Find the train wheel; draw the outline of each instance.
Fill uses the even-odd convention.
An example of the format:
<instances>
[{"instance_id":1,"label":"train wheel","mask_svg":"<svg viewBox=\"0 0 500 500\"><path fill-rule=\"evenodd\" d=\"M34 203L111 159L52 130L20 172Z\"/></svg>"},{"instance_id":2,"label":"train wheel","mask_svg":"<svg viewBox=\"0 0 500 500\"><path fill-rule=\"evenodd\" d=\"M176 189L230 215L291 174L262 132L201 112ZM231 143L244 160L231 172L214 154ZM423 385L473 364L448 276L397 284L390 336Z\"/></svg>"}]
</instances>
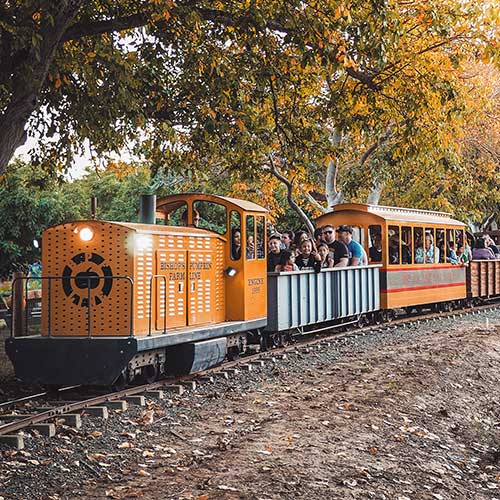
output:
<instances>
[{"instance_id":1,"label":"train wheel","mask_svg":"<svg viewBox=\"0 0 500 500\"><path fill-rule=\"evenodd\" d=\"M382 317L383 321L388 323L392 322L395 318L395 312L391 309L390 309L382 312Z\"/></svg>"},{"instance_id":2,"label":"train wheel","mask_svg":"<svg viewBox=\"0 0 500 500\"><path fill-rule=\"evenodd\" d=\"M357 317L356 327L361 329L362 328L366 326L369 322L366 317L365 315L361 314Z\"/></svg>"},{"instance_id":3,"label":"train wheel","mask_svg":"<svg viewBox=\"0 0 500 500\"><path fill-rule=\"evenodd\" d=\"M260 350L263 352L268 350L269 346L269 341L268 334L266 333L262 333L259 340L260 346Z\"/></svg>"},{"instance_id":4,"label":"train wheel","mask_svg":"<svg viewBox=\"0 0 500 500\"><path fill-rule=\"evenodd\" d=\"M145 383L148 384L152 383L156 380L157 380L159 374L158 365L154 364L156 365L148 365L142 368L142 376Z\"/></svg>"},{"instance_id":5,"label":"train wheel","mask_svg":"<svg viewBox=\"0 0 500 500\"><path fill-rule=\"evenodd\" d=\"M227 353L227 357L230 361L234 361L238 359L240 354L239 348L235 346L229 348Z\"/></svg>"}]
</instances>

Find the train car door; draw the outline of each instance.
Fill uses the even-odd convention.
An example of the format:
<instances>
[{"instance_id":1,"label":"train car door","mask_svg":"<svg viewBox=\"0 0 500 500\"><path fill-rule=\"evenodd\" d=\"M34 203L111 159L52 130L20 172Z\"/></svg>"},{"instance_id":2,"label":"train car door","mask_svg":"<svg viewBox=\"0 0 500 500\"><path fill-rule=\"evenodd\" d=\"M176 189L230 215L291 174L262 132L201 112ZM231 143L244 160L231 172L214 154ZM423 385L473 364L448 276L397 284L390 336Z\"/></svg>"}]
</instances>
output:
<instances>
[{"instance_id":1,"label":"train car door","mask_svg":"<svg viewBox=\"0 0 500 500\"><path fill-rule=\"evenodd\" d=\"M170 251L158 251L156 255L156 273L159 277L155 279L155 328L158 330L163 330L165 323L165 308L166 310L166 325L167 331L171 328L186 326L187 318L187 292L186 285L187 263L187 252L174 250ZM166 292L166 305L165 302L165 290ZM165 280L161 277L165 276Z\"/></svg>"},{"instance_id":2,"label":"train car door","mask_svg":"<svg viewBox=\"0 0 500 500\"><path fill-rule=\"evenodd\" d=\"M188 299L188 325L194 325L214 322L214 313L215 273L215 265L213 252L208 250L193 250L188 252L188 267L187 271Z\"/></svg>"}]
</instances>

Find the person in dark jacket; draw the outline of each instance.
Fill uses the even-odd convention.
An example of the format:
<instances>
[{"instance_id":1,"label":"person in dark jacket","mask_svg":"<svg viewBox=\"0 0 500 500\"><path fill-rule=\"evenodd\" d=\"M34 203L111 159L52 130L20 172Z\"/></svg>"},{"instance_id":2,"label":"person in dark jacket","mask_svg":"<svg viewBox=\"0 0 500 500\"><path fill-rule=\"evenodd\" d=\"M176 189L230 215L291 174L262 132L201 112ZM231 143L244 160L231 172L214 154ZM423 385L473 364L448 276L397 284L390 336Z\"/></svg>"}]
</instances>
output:
<instances>
[{"instance_id":1,"label":"person in dark jacket","mask_svg":"<svg viewBox=\"0 0 500 500\"><path fill-rule=\"evenodd\" d=\"M268 245L269 251L267 257L267 272L275 272L276 266L280 264L281 248L281 240L280 235L274 234L269 237Z\"/></svg>"}]
</instances>

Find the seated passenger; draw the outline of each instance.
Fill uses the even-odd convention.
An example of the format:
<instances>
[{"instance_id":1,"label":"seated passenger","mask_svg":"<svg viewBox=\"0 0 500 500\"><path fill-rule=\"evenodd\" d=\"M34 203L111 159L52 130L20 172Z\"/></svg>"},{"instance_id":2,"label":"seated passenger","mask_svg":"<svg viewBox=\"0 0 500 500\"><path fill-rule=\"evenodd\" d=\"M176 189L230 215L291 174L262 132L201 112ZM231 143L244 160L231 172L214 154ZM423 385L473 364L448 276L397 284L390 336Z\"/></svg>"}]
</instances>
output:
<instances>
[{"instance_id":1,"label":"seated passenger","mask_svg":"<svg viewBox=\"0 0 500 500\"><path fill-rule=\"evenodd\" d=\"M281 247L280 249L281 239L279 234L275 234L270 236L268 244L269 250L267 257L267 272L275 272L275 267L280 264L280 259Z\"/></svg>"},{"instance_id":2,"label":"seated passenger","mask_svg":"<svg viewBox=\"0 0 500 500\"><path fill-rule=\"evenodd\" d=\"M465 250L465 246L461 243L458 248L456 253L458 262L460 264L466 265L467 266L470 261L468 253Z\"/></svg>"},{"instance_id":3,"label":"seated passenger","mask_svg":"<svg viewBox=\"0 0 500 500\"><path fill-rule=\"evenodd\" d=\"M474 247L472 251L472 260L490 260L494 259L493 253L486 247L485 240L482 238L477 238Z\"/></svg>"},{"instance_id":4,"label":"seated passenger","mask_svg":"<svg viewBox=\"0 0 500 500\"><path fill-rule=\"evenodd\" d=\"M446 252L444 246L444 240L442 239L440 239L437 244L437 248L439 249L439 263L444 263L446 258Z\"/></svg>"},{"instance_id":5,"label":"seated passenger","mask_svg":"<svg viewBox=\"0 0 500 500\"><path fill-rule=\"evenodd\" d=\"M399 237L393 229L388 229L388 260L389 264L400 264L399 243Z\"/></svg>"},{"instance_id":6,"label":"seated passenger","mask_svg":"<svg viewBox=\"0 0 500 500\"><path fill-rule=\"evenodd\" d=\"M323 228L316 228L314 231L314 242L316 246L316 247L319 251L319 245L324 241L323 238Z\"/></svg>"},{"instance_id":7,"label":"seated passenger","mask_svg":"<svg viewBox=\"0 0 500 500\"><path fill-rule=\"evenodd\" d=\"M446 261L452 264L459 264L459 259L455 250L455 242L453 241L448 241L448 245L447 256Z\"/></svg>"},{"instance_id":8,"label":"seated passenger","mask_svg":"<svg viewBox=\"0 0 500 500\"><path fill-rule=\"evenodd\" d=\"M248 235L247 239L246 254L247 259L254 259L255 257L254 251L255 249L254 237L252 235Z\"/></svg>"},{"instance_id":9,"label":"seated passenger","mask_svg":"<svg viewBox=\"0 0 500 500\"><path fill-rule=\"evenodd\" d=\"M299 269L296 263L295 264L296 258L294 250L282 250L280 256L280 263L276 266L275 271L278 272L287 272L298 271Z\"/></svg>"},{"instance_id":10,"label":"seated passenger","mask_svg":"<svg viewBox=\"0 0 500 500\"><path fill-rule=\"evenodd\" d=\"M193 217L193 222L192 226L194 227L198 227L200 220L200 215L198 211L199 210L193 209L192 215ZM181 218L181 225L183 226L187 226L188 224L188 213L187 209L182 213Z\"/></svg>"},{"instance_id":11,"label":"seated passenger","mask_svg":"<svg viewBox=\"0 0 500 500\"><path fill-rule=\"evenodd\" d=\"M342 242L335 239L335 228L328 224L323 227L323 239L328 246L330 250L333 255L334 263L334 267L344 267L348 265L349 257L349 252L346 245Z\"/></svg>"},{"instance_id":12,"label":"seated passenger","mask_svg":"<svg viewBox=\"0 0 500 500\"><path fill-rule=\"evenodd\" d=\"M411 264L411 253L410 246L403 241L401 243L401 248L402 264Z\"/></svg>"},{"instance_id":13,"label":"seated passenger","mask_svg":"<svg viewBox=\"0 0 500 500\"><path fill-rule=\"evenodd\" d=\"M416 249L415 258L415 263L434 263L436 257L436 261L439 261L439 251L433 244L433 236L429 233L425 233L425 243L424 247L420 246Z\"/></svg>"},{"instance_id":14,"label":"seated passenger","mask_svg":"<svg viewBox=\"0 0 500 500\"><path fill-rule=\"evenodd\" d=\"M310 238L308 233L304 230L300 230L295 233L295 236L294 241L292 247L293 248L299 252L300 252L301 243L305 240L309 240Z\"/></svg>"},{"instance_id":15,"label":"seated passenger","mask_svg":"<svg viewBox=\"0 0 500 500\"><path fill-rule=\"evenodd\" d=\"M281 246L282 250L286 249L289 250L292 246L295 235L293 231L291 230L285 230L281 235Z\"/></svg>"},{"instance_id":16,"label":"seated passenger","mask_svg":"<svg viewBox=\"0 0 500 500\"><path fill-rule=\"evenodd\" d=\"M343 242L347 246L349 253L349 266L362 266L366 255L362 246L356 241L352 237L352 230L351 226L343 225L338 228L339 240Z\"/></svg>"},{"instance_id":17,"label":"seated passenger","mask_svg":"<svg viewBox=\"0 0 500 500\"><path fill-rule=\"evenodd\" d=\"M324 268L333 268L334 266L334 258L328 246L324 241L317 246L318 255L319 253L321 260L321 267Z\"/></svg>"},{"instance_id":18,"label":"seated passenger","mask_svg":"<svg viewBox=\"0 0 500 500\"><path fill-rule=\"evenodd\" d=\"M299 270L310 270L314 269L315 272L320 272L321 268L321 257L317 252L313 250L313 245L311 240L307 239L303 240L300 246L300 254L297 256L296 261Z\"/></svg>"},{"instance_id":19,"label":"seated passenger","mask_svg":"<svg viewBox=\"0 0 500 500\"><path fill-rule=\"evenodd\" d=\"M485 246L492 252L495 259L496 259L500 258L500 251L499 249L490 235L487 234L483 236L483 237L485 241Z\"/></svg>"},{"instance_id":20,"label":"seated passenger","mask_svg":"<svg viewBox=\"0 0 500 500\"><path fill-rule=\"evenodd\" d=\"M232 230L231 247L231 256L232 260L239 260L241 257L241 233L239 229L237 228L233 228Z\"/></svg>"},{"instance_id":21,"label":"seated passenger","mask_svg":"<svg viewBox=\"0 0 500 500\"><path fill-rule=\"evenodd\" d=\"M369 249L369 253L370 261L375 263L376 262L382 262L382 252L381 237L380 233L376 233L372 235L372 245Z\"/></svg>"}]
</instances>

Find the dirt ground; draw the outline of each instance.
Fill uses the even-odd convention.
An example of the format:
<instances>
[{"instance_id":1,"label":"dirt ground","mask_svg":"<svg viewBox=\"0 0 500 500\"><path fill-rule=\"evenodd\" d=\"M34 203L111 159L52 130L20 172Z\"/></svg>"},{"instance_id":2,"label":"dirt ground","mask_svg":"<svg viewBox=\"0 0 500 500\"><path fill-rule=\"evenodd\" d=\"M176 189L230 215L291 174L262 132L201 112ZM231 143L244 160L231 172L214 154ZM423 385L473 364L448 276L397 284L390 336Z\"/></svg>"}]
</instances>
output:
<instances>
[{"instance_id":1,"label":"dirt ground","mask_svg":"<svg viewBox=\"0 0 500 500\"><path fill-rule=\"evenodd\" d=\"M0 467L0 475L11 487L0 492L0 499L22 498L67 499L229 499L351 499L440 500L500 498L500 312L487 319L472 316L459 322L444 321L410 332L384 334L380 341L368 341L360 348L352 344L290 357L272 367L236 376L233 381L219 381L191 394L171 399L169 409L158 404L116 416L114 424L108 422L98 431L90 429L53 438L44 448L51 447L51 458L43 461L43 452L27 448L25 455L3 451L4 468ZM35 495L35 484L44 485L44 494ZM16 489L27 480L24 490Z\"/></svg>"},{"instance_id":2,"label":"dirt ground","mask_svg":"<svg viewBox=\"0 0 500 500\"><path fill-rule=\"evenodd\" d=\"M183 457L176 467L166 467L161 458L154 460L153 468L139 459L136 470L125 471L119 484L92 487L83 494L88 498L180 498L206 500L213 498L236 499L306 499L349 498L427 499L431 500L500 498L500 327L498 323L457 330L453 328L441 335L423 335L414 343L389 344L380 349L355 354L332 365L317 366L298 375L285 373L251 393L236 393L216 406L201 404L197 421L183 421L167 439L170 444L175 440L175 455ZM156 443L161 448L163 440L160 436Z\"/></svg>"}]
</instances>

